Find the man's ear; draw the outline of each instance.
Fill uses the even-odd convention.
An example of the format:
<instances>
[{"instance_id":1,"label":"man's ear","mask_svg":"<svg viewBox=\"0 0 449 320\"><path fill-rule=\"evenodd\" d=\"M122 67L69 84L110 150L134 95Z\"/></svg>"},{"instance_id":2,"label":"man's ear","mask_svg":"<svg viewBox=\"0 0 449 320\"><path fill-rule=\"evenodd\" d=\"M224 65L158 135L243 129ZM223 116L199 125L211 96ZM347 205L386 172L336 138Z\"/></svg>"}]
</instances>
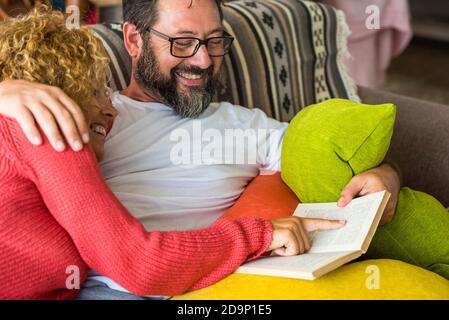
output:
<instances>
[{"instance_id":1,"label":"man's ear","mask_svg":"<svg viewBox=\"0 0 449 320\"><path fill-rule=\"evenodd\" d=\"M124 43L127 50L129 54L133 60L138 58L140 55L142 49L143 43L141 35L139 31L135 25L131 23L127 22L126 21L123 25L123 33Z\"/></svg>"}]
</instances>

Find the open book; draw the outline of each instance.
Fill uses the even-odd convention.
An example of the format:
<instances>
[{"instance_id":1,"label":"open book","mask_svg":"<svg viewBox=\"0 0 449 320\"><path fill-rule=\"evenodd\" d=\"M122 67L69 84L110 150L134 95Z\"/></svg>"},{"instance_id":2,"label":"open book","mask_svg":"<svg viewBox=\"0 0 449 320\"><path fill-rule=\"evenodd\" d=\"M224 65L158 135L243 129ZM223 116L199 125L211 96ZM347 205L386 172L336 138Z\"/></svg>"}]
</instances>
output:
<instances>
[{"instance_id":1,"label":"open book","mask_svg":"<svg viewBox=\"0 0 449 320\"><path fill-rule=\"evenodd\" d=\"M366 252L377 227L390 196L386 190L354 199L345 208L339 208L336 203L325 203L299 204L294 213L295 216L311 218L317 218L337 220L346 220L346 225L340 229L314 232L308 234L311 241L311 249L305 254L287 257L279 256L262 257L244 264L236 270L236 273L264 275L312 280L321 276L360 256Z\"/></svg>"}]
</instances>

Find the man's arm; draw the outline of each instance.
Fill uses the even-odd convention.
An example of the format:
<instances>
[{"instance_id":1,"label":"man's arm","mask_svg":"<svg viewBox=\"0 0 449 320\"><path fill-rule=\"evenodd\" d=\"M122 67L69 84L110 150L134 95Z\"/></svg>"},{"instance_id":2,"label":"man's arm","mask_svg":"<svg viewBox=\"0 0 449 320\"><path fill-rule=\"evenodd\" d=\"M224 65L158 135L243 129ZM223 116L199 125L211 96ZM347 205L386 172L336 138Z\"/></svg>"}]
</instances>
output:
<instances>
[{"instance_id":1,"label":"man's arm","mask_svg":"<svg viewBox=\"0 0 449 320\"><path fill-rule=\"evenodd\" d=\"M78 105L59 88L23 80L7 80L0 83L0 114L7 116L14 119L19 123L27 138L33 145L40 145L42 142L42 138L37 127L40 127L56 151L64 151L66 146L65 141L67 141L74 151L80 151L83 147L83 143L89 143L89 129L82 111Z\"/></svg>"},{"instance_id":2,"label":"man's arm","mask_svg":"<svg viewBox=\"0 0 449 320\"><path fill-rule=\"evenodd\" d=\"M403 178L402 173L400 167L395 161L390 158L386 158L383 162L383 164L387 164L395 170L398 176L400 185L401 187L403 184Z\"/></svg>"}]
</instances>

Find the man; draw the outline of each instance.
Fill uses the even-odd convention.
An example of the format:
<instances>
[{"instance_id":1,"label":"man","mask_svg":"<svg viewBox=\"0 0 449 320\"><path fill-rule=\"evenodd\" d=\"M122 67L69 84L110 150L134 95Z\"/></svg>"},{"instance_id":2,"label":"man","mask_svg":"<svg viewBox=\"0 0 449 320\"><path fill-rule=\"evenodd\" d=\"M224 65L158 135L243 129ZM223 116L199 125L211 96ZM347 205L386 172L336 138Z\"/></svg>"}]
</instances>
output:
<instances>
[{"instance_id":1,"label":"man","mask_svg":"<svg viewBox=\"0 0 449 320\"><path fill-rule=\"evenodd\" d=\"M113 94L112 101L120 113L107 137L105 158L102 168L106 181L123 204L150 230L190 229L207 226L218 218L235 203L249 181L263 171L279 171L282 139L287 124L269 118L260 110L251 110L225 103L211 103L219 71L232 40L222 29L220 0L168 0L162 1L140 0L130 1L124 0L124 43L132 59L132 78L127 90ZM30 83L8 83L8 90L0 88L0 113L13 117L20 123L30 141L38 145L42 142L35 124L40 126L55 148L60 151L65 150L63 135L74 150L79 150L88 139L86 125L78 107L58 89ZM400 185L398 172L391 166L384 164L353 178L343 192L338 205L345 206L354 196L385 190L393 194L383 219L383 224L393 217ZM226 135L232 130L231 139L250 131L247 145L231 147ZM91 278L104 283L114 289L123 290L108 279L95 275ZM222 139L221 144L211 152L207 149L213 139ZM242 153L247 155L244 161L237 159Z\"/></svg>"}]
</instances>

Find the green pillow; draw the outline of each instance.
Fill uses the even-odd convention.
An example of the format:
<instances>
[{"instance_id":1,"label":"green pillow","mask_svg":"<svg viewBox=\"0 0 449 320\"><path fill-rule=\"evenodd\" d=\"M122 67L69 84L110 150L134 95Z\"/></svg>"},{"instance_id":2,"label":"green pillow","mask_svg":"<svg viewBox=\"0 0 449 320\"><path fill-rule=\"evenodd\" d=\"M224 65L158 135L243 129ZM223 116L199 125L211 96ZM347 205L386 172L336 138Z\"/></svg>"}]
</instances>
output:
<instances>
[{"instance_id":1,"label":"green pillow","mask_svg":"<svg viewBox=\"0 0 449 320\"><path fill-rule=\"evenodd\" d=\"M396 212L393 220L389 223L378 228L373 238L368 251L364 257L369 259L384 258L396 259L425 268L449 279L449 212L440 202L431 195L404 187L400 192Z\"/></svg>"},{"instance_id":2,"label":"green pillow","mask_svg":"<svg viewBox=\"0 0 449 320\"><path fill-rule=\"evenodd\" d=\"M388 149L392 135L395 117L395 106L391 104L375 105L366 105L339 99L334 99L305 108L293 119L286 132L282 145L281 176L302 202L322 202L337 201L342 190L354 175L375 167L381 163ZM449 213L443 205L430 195L403 187L400 192L396 211L392 222L378 228L374 236L365 258L377 259L382 258L396 259L428 269L449 279Z\"/></svg>"},{"instance_id":3,"label":"green pillow","mask_svg":"<svg viewBox=\"0 0 449 320\"><path fill-rule=\"evenodd\" d=\"M393 131L396 110L394 104L368 105L342 99L332 99L305 108L297 114L288 127L283 140L281 164L281 174L284 181L295 193L302 202L330 202L337 201L342 190L353 176L374 167L378 166L383 160L388 150Z\"/></svg>"}]
</instances>

